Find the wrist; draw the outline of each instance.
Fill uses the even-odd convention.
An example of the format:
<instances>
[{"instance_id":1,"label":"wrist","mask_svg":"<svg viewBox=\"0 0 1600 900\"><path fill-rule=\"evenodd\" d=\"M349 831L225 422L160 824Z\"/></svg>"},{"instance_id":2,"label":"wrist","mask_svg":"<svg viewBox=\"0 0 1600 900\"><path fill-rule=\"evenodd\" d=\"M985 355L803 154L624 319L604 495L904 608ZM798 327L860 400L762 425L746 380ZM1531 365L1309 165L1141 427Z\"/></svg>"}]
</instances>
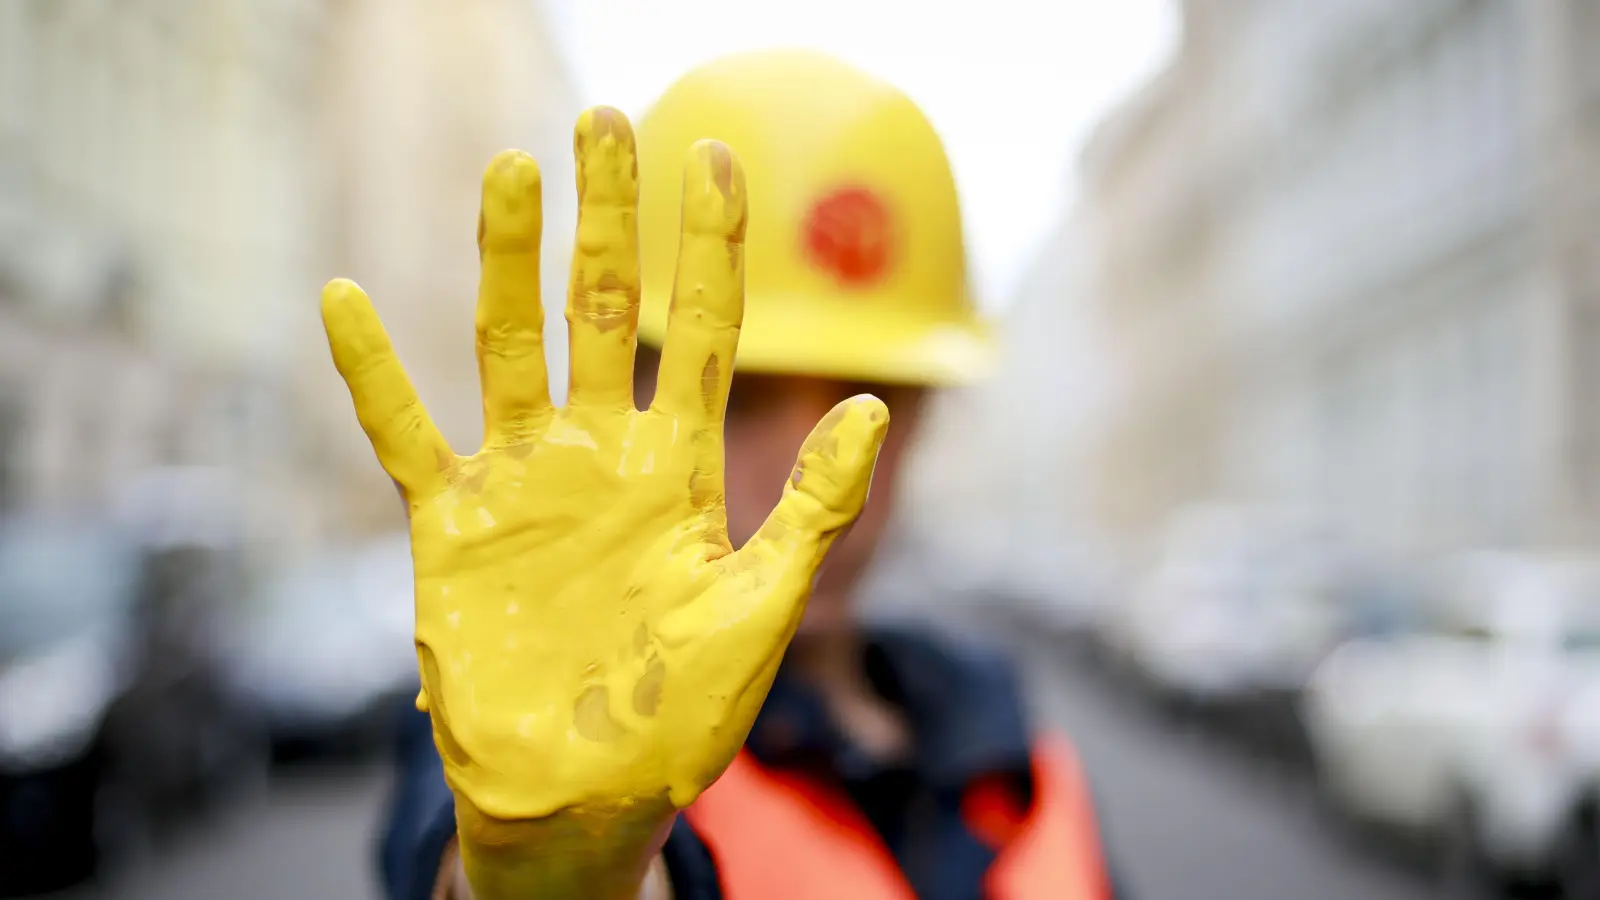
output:
<instances>
[{"instance_id":1,"label":"wrist","mask_svg":"<svg viewBox=\"0 0 1600 900\"><path fill-rule=\"evenodd\" d=\"M461 860L458 838L453 835L441 857L439 870L436 876L434 888L429 900L473 900L470 885L467 883Z\"/></svg>"},{"instance_id":2,"label":"wrist","mask_svg":"<svg viewBox=\"0 0 1600 900\"><path fill-rule=\"evenodd\" d=\"M537 820L506 821L489 817L458 797L457 812L459 852L474 900L507 900L534 897L556 900L635 900L653 859L658 855L670 831L676 812L666 803L621 808L568 810Z\"/></svg>"}]
</instances>

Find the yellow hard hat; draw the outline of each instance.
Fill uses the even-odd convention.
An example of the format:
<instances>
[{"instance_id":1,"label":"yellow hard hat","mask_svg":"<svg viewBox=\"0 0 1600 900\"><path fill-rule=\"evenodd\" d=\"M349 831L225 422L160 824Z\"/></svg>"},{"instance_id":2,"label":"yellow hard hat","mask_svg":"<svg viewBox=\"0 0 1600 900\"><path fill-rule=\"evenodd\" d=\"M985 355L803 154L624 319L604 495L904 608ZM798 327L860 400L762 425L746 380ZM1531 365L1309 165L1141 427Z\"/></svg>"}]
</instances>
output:
<instances>
[{"instance_id":1,"label":"yellow hard hat","mask_svg":"<svg viewBox=\"0 0 1600 900\"><path fill-rule=\"evenodd\" d=\"M642 274L641 341L659 348L665 333L678 242L683 159L693 142L712 137L736 152L746 173L750 209L746 249L746 306L735 371L799 374L888 383L943 385L964 383L986 372L992 355L991 335L974 308L969 291L962 226L954 180L942 144L922 112L901 92L827 55L802 50L733 55L695 69L671 86L643 118L638 129Z\"/></svg>"}]
</instances>

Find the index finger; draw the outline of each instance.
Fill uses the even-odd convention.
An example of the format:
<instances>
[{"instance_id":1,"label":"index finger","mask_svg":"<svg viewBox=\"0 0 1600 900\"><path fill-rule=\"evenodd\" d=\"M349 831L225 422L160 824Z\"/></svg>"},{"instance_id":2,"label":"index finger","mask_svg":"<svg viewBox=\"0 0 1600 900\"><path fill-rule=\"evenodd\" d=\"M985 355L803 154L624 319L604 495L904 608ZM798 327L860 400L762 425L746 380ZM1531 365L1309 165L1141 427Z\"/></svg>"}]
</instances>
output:
<instances>
[{"instance_id":1,"label":"index finger","mask_svg":"<svg viewBox=\"0 0 1600 900\"><path fill-rule=\"evenodd\" d=\"M622 112L605 106L586 110L575 129L574 144L578 178L579 214L569 287L568 309L570 358L569 395L571 404L634 409L633 372L640 293L637 223L638 179L635 140L631 125Z\"/></svg>"}]
</instances>

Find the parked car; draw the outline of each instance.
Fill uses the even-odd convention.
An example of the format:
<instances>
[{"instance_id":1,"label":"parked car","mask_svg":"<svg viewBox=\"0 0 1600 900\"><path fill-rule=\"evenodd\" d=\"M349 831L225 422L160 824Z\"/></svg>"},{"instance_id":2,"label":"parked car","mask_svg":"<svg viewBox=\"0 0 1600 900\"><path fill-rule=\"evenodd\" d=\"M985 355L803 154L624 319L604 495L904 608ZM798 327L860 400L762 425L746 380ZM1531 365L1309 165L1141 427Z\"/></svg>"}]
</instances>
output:
<instances>
[{"instance_id":1,"label":"parked car","mask_svg":"<svg viewBox=\"0 0 1600 900\"><path fill-rule=\"evenodd\" d=\"M1564 831L1564 838L1555 854L1555 866L1562 896L1582 900L1600 897L1600 679L1585 679L1574 690L1564 708L1558 732L1583 775L1583 788Z\"/></svg>"},{"instance_id":2,"label":"parked car","mask_svg":"<svg viewBox=\"0 0 1600 900\"><path fill-rule=\"evenodd\" d=\"M1016 627L1030 632L1046 634L1070 645L1086 645L1093 639L1096 627L1108 608L1114 594L1114 571L1108 562L1086 547L1063 538L1052 542L1040 541L1026 549L1015 551L1009 577L996 580L991 589L996 608L1014 619Z\"/></svg>"},{"instance_id":3,"label":"parked car","mask_svg":"<svg viewBox=\"0 0 1600 900\"><path fill-rule=\"evenodd\" d=\"M1443 874L1452 881L1552 880L1563 866L1563 852L1600 760L1583 750L1571 713L1577 700L1600 684L1600 571L1594 564L1533 558L1482 557L1454 562L1446 571L1433 606L1438 626L1426 633L1360 639L1342 646L1314 673L1304 697L1303 710L1323 802L1343 818L1415 838L1419 845L1436 852Z\"/></svg>"},{"instance_id":4,"label":"parked car","mask_svg":"<svg viewBox=\"0 0 1600 900\"><path fill-rule=\"evenodd\" d=\"M256 733L222 693L195 603L201 598L181 573L196 571L197 559L183 547L148 547L121 531L93 522L30 518L0 522L0 691L0 894L39 891L73 883L93 875L106 857L137 844L178 815L207 805L248 774L258 746Z\"/></svg>"},{"instance_id":5,"label":"parked car","mask_svg":"<svg viewBox=\"0 0 1600 900\"><path fill-rule=\"evenodd\" d=\"M1246 633L1241 623L1253 616L1249 566L1245 559L1219 554L1213 557L1168 559L1138 585L1112 626L1113 655L1121 671L1159 700L1176 705L1209 705L1238 692L1239 671L1218 662L1235 655L1228 645L1242 643Z\"/></svg>"},{"instance_id":6,"label":"parked car","mask_svg":"<svg viewBox=\"0 0 1600 900\"><path fill-rule=\"evenodd\" d=\"M1115 653L1128 673L1162 699L1188 706L1218 709L1277 703L1296 695L1307 674L1338 641L1344 628L1350 582L1357 571L1349 554L1301 522L1247 511L1206 509L1180 518L1157 564L1137 586L1119 620L1113 621Z\"/></svg>"},{"instance_id":7,"label":"parked car","mask_svg":"<svg viewBox=\"0 0 1600 900\"><path fill-rule=\"evenodd\" d=\"M284 569L260 585L229 643L227 681L231 691L263 719L278 757L352 751L359 754L375 748L401 698L417 692L416 660L412 632L412 596L409 545L404 534L354 549L331 552L309 562Z\"/></svg>"}]
</instances>

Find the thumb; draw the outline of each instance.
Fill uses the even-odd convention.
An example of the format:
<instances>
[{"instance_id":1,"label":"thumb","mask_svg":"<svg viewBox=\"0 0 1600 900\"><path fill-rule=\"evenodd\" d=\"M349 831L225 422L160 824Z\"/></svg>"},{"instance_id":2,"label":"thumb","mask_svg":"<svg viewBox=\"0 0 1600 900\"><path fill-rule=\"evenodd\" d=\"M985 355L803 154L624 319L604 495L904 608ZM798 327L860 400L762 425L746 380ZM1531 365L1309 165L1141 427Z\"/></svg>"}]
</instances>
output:
<instances>
[{"instance_id":1,"label":"thumb","mask_svg":"<svg viewBox=\"0 0 1600 900\"><path fill-rule=\"evenodd\" d=\"M890 421L886 405L876 397L864 394L840 402L815 427L802 445L795 467L783 490L782 497L759 531L738 553L748 563L756 560L802 569L807 585L834 540L857 519L867 500L873 469Z\"/></svg>"}]
</instances>

